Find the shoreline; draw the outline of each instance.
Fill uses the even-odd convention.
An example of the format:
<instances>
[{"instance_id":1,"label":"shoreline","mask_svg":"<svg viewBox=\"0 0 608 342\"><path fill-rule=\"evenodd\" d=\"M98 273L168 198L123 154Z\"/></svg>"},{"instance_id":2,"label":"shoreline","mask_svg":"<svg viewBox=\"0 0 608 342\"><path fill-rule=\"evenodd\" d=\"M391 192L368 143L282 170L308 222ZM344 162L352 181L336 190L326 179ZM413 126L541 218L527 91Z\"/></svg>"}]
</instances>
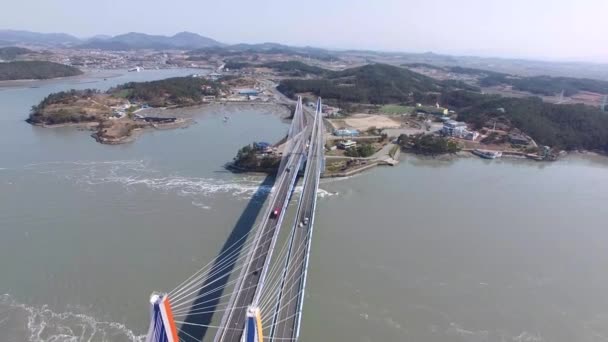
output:
<instances>
[{"instance_id":1,"label":"shoreline","mask_svg":"<svg viewBox=\"0 0 608 342\"><path fill-rule=\"evenodd\" d=\"M142 123L144 127L136 127L131 129L124 135L117 137L111 137L100 134L99 130L102 123L98 121L86 122L70 122L57 124L35 123L25 120L29 125L45 128L54 128L73 127L81 130L96 131L90 135L99 143L109 145L119 145L133 142L143 133L147 130L152 129L161 130L184 129L196 123L195 116L213 114L230 108L231 113L224 113L229 114L242 111L247 108L267 106L269 114L280 116L281 120L285 120L289 118L288 108L285 104L272 102L255 103L239 102L229 102L223 102L205 103L182 107L163 107L149 108L142 111L147 115L153 117L175 117L177 121L170 123ZM105 120L102 122L110 122L110 120Z\"/></svg>"},{"instance_id":2,"label":"shoreline","mask_svg":"<svg viewBox=\"0 0 608 342\"><path fill-rule=\"evenodd\" d=\"M350 158L353 160L363 160L368 161L368 163L338 171L328 172L322 172L320 178L341 178L348 177L359 174L380 166L396 166L400 161L399 155L403 154L415 157L416 158L434 160L442 162L450 162L462 159L477 159L489 162L493 160L484 159L475 155L470 151L466 150L462 150L458 152L449 154L431 155L417 153L405 150L398 150L400 151L394 159L396 163L389 163L383 160L377 159L373 160L369 160L358 158ZM608 156L594 151L569 151L557 160L540 160L524 156L512 155L503 156L494 160L505 159L511 161L524 161L540 162L540 164L547 164L571 157L580 157L601 158L608 163ZM224 169L236 174L275 174L277 170L253 170L235 166L230 162L224 165Z\"/></svg>"}]
</instances>

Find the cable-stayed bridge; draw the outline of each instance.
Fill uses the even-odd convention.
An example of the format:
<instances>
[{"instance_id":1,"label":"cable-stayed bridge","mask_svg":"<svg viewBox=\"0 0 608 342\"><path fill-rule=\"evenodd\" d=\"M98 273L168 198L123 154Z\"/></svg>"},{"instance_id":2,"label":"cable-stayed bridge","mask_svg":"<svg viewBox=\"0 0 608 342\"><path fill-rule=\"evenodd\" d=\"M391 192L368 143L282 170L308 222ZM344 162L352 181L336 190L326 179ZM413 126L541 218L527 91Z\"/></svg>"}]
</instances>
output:
<instances>
[{"instance_id":1,"label":"cable-stayed bridge","mask_svg":"<svg viewBox=\"0 0 608 342\"><path fill-rule=\"evenodd\" d=\"M261 211L261 217L255 222L250 234L245 234L224 247L217 257L171 291L151 294L151 320L146 342L202 341L229 342L297 341L299 334L313 228L319 179L324 166L324 126L322 116L322 101L318 98L315 115L306 115L299 97L283 149L281 162L272 188ZM303 165L302 190L298 195L294 221L285 224L289 229L280 230Z\"/></svg>"}]
</instances>

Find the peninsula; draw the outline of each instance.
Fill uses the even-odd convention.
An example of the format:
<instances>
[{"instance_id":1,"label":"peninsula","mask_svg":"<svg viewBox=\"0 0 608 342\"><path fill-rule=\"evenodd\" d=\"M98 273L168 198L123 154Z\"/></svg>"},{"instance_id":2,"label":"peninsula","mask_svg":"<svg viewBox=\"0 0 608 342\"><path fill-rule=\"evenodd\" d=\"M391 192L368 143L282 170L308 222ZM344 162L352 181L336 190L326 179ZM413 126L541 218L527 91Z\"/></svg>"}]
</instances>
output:
<instances>
[{"instance_id":1,"label":"peninsula","mask_svg":"<svg viewBox=\"0 0 608 342\"><path fill-rule=\"evenodd\" d=\"M47 127L52 127L68 125L75 125L89 128L94 130L93 137L101 143L112 144L118 144L132 141L134 131L146 128L156 128L179 127L186 123L186 120L174 117L145 116L138 113L147 108L154 107L167 107L172 108L190 106L202 104L206 96L213 97L223 91L224 87L221 83L197 77L178 77L149 82L131 82L112 88L105 92L93 89L66 91L50 94L37 105L33 106L27 122L31 124Z\"/></svg>"}]
</instances>

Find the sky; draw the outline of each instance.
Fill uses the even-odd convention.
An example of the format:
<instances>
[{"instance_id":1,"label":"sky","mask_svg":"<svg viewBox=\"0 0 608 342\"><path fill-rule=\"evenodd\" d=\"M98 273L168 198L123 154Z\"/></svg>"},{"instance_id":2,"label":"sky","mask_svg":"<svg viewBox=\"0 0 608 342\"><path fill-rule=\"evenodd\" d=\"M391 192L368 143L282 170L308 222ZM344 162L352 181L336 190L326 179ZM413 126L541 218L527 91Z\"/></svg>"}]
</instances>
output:
<instances>
[{"instance_id":1,"label":"sky","mask_svg":"<svg viewBox=\"0 0 608 342\"><path fill-rule=\"evenodd\" d=\"M43 32L63 32L82 37L88 37L99 34L115 35L130 32L170 35L183 31L190 31L227 43L240 43L277 42L291 45L346 49L363 49L408 52L431 52L449 54L556 60L582 60L608 63L608 0L344 0L312 0L300 1L278 0L161 0L101 0L93 1L71 0L19 0L6 2L0 14L0 29L16 29Z\"/></svg>"}]
</instances>

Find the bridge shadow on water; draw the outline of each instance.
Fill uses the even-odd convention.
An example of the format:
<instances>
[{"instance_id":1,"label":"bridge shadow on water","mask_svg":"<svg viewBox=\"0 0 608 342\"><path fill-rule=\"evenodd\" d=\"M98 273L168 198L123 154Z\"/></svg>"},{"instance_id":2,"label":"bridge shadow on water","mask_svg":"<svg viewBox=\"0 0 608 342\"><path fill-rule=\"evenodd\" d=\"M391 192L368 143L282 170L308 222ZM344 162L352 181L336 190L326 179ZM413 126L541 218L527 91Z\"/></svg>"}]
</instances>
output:
<instances>
[{"instance_id":1,"label":"bridge shadow on water","mask_svg":"<svg viewBox=\"0 0 608 342\"><path fill-rule=\"evenodd\" d=\"M227 267L224 263L230 256L233 252L238 251L239 256L242 251L243 246L247 241L247 237L251 232L257 217L262 208L272 186L274 181L274 176L267 176L249 201L243 212L236 223L218 255L220 257L214 262L208 274L212 276L206 279L197 296L198 298L192 304L191 309L184 322L197 325L183 324L179 332L179 340L190 341L195 337L199 342L206 336L208 328L206 325L210 325L215 311L220 302L220 298L224 295L224 287L228 281L236 263L231 264ZM220 288L220 290L210 293L210 288L207 288L209 284L213 284L211 288ZM225 313L221 312L218 315Z\"/></svg>"}]
</instances>

